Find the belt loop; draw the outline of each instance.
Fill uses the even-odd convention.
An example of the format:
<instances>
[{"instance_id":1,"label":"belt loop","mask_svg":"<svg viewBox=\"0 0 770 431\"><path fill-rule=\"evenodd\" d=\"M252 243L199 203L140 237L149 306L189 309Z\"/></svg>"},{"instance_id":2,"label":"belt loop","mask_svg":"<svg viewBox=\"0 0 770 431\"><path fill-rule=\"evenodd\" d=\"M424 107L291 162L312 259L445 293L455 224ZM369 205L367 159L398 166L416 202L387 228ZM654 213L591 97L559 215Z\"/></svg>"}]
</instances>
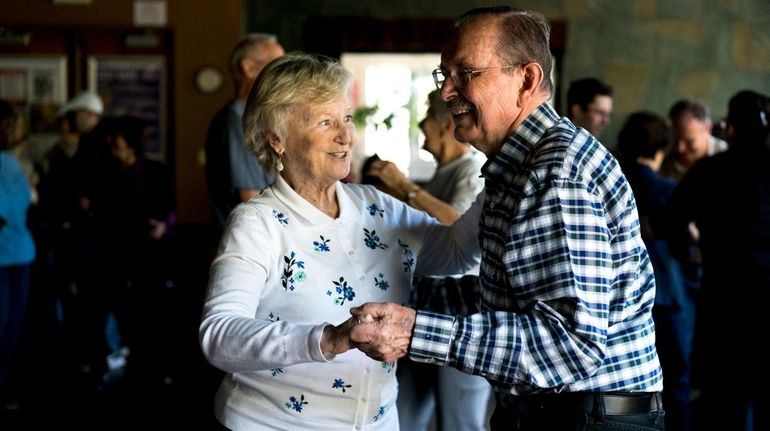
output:
<instances>
[{"instance_id":1,"label":"belt loop","mask_svg":"<svg viewBox=\"0 0 770 431\"><path fill-rule=\"evenodd\" d=\"M655 392L653 396L654 396L655 401L656 405L655 417L656 423L659 419L662 411L663 411L662 400L662 396L661 392Z\"/></svg>"},{"instance_id":2,"label":"belt loop","mask_svg":"<svg viewBox=\"0 0 770 431\"><path fill-rule=\"evenodd\" d=\"M594 398L593 415L595 420L597 424L603 423L606 417L605 407L603 394L600 392L594 393Z\"/></svg>"}]
</instances>

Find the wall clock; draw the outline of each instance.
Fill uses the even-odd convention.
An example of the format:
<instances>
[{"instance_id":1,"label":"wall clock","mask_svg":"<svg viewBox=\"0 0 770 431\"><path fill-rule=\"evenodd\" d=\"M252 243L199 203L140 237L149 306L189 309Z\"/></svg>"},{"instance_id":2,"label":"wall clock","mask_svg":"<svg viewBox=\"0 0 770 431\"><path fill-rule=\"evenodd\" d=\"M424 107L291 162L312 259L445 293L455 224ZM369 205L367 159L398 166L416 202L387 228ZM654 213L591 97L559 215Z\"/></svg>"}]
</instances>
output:
<instances>
[{"instance_id":1,"label":"wall clock","mask_svg":"<svg viewBox=\"0 0 770 431\"><path fill-rule=\"evenodd\" d=\"M218 92L223 87L224 81L224 77L222 72L214 66L204 66L197 71L195 75L195 85L198 90L204 94L213 94Z\"/></svg>"}]
</instances>

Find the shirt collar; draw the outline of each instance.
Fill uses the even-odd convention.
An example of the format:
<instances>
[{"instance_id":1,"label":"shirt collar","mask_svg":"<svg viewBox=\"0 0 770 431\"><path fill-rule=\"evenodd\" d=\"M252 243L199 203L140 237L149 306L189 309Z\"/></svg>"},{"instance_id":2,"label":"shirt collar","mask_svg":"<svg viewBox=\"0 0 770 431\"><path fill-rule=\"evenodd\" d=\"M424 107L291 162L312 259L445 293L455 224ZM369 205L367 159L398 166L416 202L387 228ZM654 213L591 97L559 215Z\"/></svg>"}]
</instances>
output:
<instances>
[{"instance_id":1,"label":"shirt collar","mask_svg":"<svg viewBox=\"0 0 770 431\"><path fill-rule=\"evenodd\" d=\"M321 225L336 221L311 204L291 188L279 174L270 189L278 200L282 202L287 208L293 212L295 217L303 219L308 223L314 225ZM362 216L360 202L351 195L344 184L338 181L335 186L336 190L336 195L340 209L340 216L336 219L338 222L359 220Z\"/></svg>"},{"instance_id":2,"label":"shirt collar","mask_svg":"<svg viewBox=\"0 0 770 431\"><path fill-rule=\"evenodd\" d=\"M560 118L548 102L542 104L526 117L523 123L517 127L513 134L504 141L500 151L487 162L482 169L483 176L490 178L500 177L506 174L510 174L511 167L517 167L523 162L548 129L552 127Z\"/></svg>"}]
</instances>

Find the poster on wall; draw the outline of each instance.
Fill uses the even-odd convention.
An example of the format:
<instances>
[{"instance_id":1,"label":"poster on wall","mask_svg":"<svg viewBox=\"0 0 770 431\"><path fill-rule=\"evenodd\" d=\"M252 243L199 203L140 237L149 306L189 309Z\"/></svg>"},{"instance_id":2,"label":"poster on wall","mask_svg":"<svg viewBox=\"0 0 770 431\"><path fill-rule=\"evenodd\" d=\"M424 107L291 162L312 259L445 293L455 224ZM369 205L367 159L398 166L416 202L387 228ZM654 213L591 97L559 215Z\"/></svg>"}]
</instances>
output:
<instances>
[{"instance_id":1,"label":"poster on wall","mask_svg":"<svg viewBox=\"0 0 770 431\"><path fill-rule=\"evenodd\" d=\"M146 157L165 162L166 101L166 73L165 58L161 56L93 56L88 58L88 71L89 89L98 93L103 99L106 116L114 116L131 115L144 121L146 126Z\"/></svg>"},{"instance_id":2,"label":"poster on wall","mask_svg":"<svg viewBox=\"0 0 770 431\"><path fill-rule=\"evenodd\" d=\"M67 101L67 57L59 56L4 56L0 58L0 97L10 103L22 117L25 122L26 141L29 145L28 150L31 157L36 160L58 139L58 130L56 124L56 111Z\"/></svg>"}]
</instances>

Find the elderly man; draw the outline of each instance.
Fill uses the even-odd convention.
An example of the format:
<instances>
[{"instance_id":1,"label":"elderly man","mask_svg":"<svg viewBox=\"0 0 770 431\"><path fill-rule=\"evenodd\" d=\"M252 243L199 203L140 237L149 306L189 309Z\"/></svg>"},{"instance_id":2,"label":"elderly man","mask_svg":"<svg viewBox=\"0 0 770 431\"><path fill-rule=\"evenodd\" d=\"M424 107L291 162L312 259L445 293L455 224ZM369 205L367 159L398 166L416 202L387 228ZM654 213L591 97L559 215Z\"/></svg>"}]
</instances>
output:
<instances>
[{"instance_id":1,"label":"elderly man","mask_svg":"<svg viewBox=\"0 0 770 431\"><path fill-rule=\"evenodd\" d=\"M712 128L712 123L708 106L703 101L692 98L685 98L675 103L670 110L669 117L671 124L674 144L670 152L667 156L661 168L661 174L679 182L689 168L701 159L727 150L727 143L711 134Z\"/></svg>"},{"instance_id":2,"label":"elderly man","mask_svg":"<svg viewBox=\"0 0 770 431\"><path fill-rule=\"evenodd\" d=\"M274 35L263 33L253 33L245 36L234 46L229 58L230 73L234 82L235 97L217 112L210 125L205 144L207 185L213 209L214 223L214 241L218 242L226 220L233 207L239 203L261 193L272 181L266 174L254 155L246 149L241 119L243 115L246 100L253 83L263 68L272 60L283 55L284 51Z\"/></svg>"},{"instance_id":3,"label":"elderly man","mask_svg":"<svg viewBox=\"0 0 770 431\"><path fill-rule=\"evenodd\" d=\"M661 402L662 374L655 348L655 331L651 313L655 294L653 271L643 243L633 194L614 157L588 133L560 117L547 102L552 92L549 26L540 13L501 7L474 9L457 19L434 76L454 119L456 138L484 152L489 161L484 167L485 193L478 231L482 254L480 280L480 312L467 316L446 315L392 304L368 303L350 310L359 320L350 336L369 356L388 361L407 355L413 360L451 367L486 377L496 390L497 406L490 423L493 430L616 429L620 426L638 426L647 429L664 429Z\"/></svg>"}]
</instances>

